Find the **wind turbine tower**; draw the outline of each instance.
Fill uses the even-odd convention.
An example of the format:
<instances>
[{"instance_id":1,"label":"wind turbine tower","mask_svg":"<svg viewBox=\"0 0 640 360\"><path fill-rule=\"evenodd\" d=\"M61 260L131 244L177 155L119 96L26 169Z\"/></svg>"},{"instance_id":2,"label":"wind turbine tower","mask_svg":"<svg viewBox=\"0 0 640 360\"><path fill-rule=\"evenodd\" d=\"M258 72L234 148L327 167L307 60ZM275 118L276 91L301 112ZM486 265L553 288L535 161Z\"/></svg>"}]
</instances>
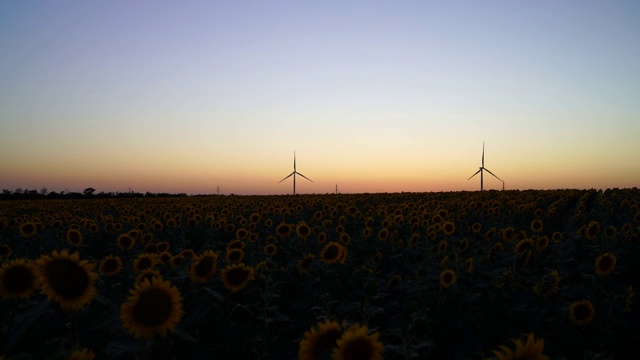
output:
<instances>
[{"instance_id":1,"label":"wind turbine tower","mask_svg":"<svg viewBox=\"0 0 640 360\"><path fill-rule=\"evenodd\" d=\"M293 195L297 194L296 193L296 174L312 182L314 182L313 181L302 174L296 171L296 161L295 150L294 152L294 167L293 172L280 181L278 182L280 183L290 177L293 176Z\"/></svg>"},{"instance_id":2,"label":"wind turbine tower","mask_svg":"<svg viewBox=\"0 0 640 360\"><path fill-rule=\"evenodd\" d=\"M483 144L482 161L482 165L477 172L472 175L468 180L469 180L479 173L480 173L481 184L480 185L480 190L482 191L484 190L483 185L483 172L486 171L493 176L502 182L503 182L503 191L504 189L504 181L498 177L489 170L484 167L484 141Z\"/></svg>"}]
</instances>

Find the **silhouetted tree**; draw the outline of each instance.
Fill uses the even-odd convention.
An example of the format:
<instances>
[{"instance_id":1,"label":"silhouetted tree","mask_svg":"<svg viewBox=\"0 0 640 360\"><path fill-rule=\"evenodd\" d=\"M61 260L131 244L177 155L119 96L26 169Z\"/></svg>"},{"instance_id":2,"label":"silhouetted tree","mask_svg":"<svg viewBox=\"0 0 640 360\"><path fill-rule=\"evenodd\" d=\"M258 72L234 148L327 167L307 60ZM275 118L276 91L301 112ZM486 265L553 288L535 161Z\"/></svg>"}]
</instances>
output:
<instances>
[{"instance_id":1,"label":"silhouetted tree","mask_svg":"<svg viewBox=\"0 0 640 360\"><path fill-rule=\"evenodd\" d=\"M96 189L90 187L83 190L83 195L88 196L89 196L93 195L96 190Z\"/></svg>"}]
</instances>

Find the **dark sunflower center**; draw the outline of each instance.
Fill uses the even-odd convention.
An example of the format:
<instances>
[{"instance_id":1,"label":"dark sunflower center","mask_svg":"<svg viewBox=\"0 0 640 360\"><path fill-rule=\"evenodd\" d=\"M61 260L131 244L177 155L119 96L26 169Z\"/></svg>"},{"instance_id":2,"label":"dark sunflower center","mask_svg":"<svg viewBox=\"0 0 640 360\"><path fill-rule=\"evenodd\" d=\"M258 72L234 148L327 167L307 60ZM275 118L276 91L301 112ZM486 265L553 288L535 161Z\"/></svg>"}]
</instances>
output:
<instances>
[{"instance_id":1,"label":"dark sunflower center","mask_svg":"<svg viewBox=\"0 0 640 360\"><path fill-rule=\"evenodd\" d=\"M335 259L337 258L339 254L339 250L337 246L331 246L325 251L324 255L325 259L330 260Z\"/></svg>"},{"instance_id":2,"label":"dark sunflower center","mask_svg":"<svg viewBox=\"0 0 640 360\"><path fill-rule=\"evenodd\" d=\"M82 296L89 286L90 280L86 270L74 261L67 259L57 259L52 261L46 270L48 280L53 291L63 297L69 299L74 299Z\"/></svg>"},{"instance_id":3,"label":"dark sunflower center","mask_svg":"<svg viewBox=\"0 0 640 360\"><path fill-rule=\"evenodd\" d=\"M208 276L213 270L214 262L212 257L207 256L207 257L202 258L195 267L195 271L197 275L197 276L201 277Z\"/></svg>"},{"instance_id":4,"label":"dark sunflower center","mask_svg":"<svg viewBox=\"0 0 640 360\"><path fill-rule=\"evenodd\" d=\"M69 233L69 241L73 244L77 244L81 242L80 234L77 232L73 232Z\"/></svg>"},{"instance_id":5,"label":"dark sunflower center","mask_svg":"<svg viewBox=\"0 0 640 360\"><path fill-rule=\"evenodd\" d=\"M576 306L574 310L574 314L577 321L583 321L589 318L591 314L591 310L587 305L581 304L577 306Z\"/></svg>"},{"instance_id":6,"label":"dark sunflower center","mask_svg":"<svg viewBox=\"0 0 640 360\"><path fill-rule=\"evenodd\" d=\"M341 333L339 329L333 329L319 336L314 347L313 352L316 358L329 358L333 349L336 345L337 340L341 337Z\"/></svg>"},{"instance_id":7,"label":"dark sunflower center","mask_svg":"<svg viewBox=\"0 0 640 360\"><path fill-rule=\"evenodd\" d=\"M35 279L33 272L26 268L21 266L16 266L9 269L5 272L4 281L4 285L7 291L11 293L19 293L29 289L32 286Z\"/></svg>"},{"instance_id":8,"label":"dark sunflower center","mask_svg":"<svg viewBox=\"0 0 640 360\"><path fill-rule=\"evenodd\" d=\"M300 264L300 268L304 270L306 270L310 269L311 261L311 259L309 258L304 258Z\"/></svg>"},{"instance_id":9,"label":"dark sunflower center","mask_svg":"<svg viewBox=\"0 0 640 360\"><path fill-rule=\"evenodd\" d=\"M299 235L304 237L305 236L309 235L309 228L305 226L301 226L298 230Z\"/></svg>"},{"instance_id":10,"label":"dark sunflower center","mask_svg":"<svg viewBox=\"0 0 640 360\"><path fill-rule=\"evenodd\" d=\"M132 246L132 242L133 242L132 238L128 237L124 237L120 239L120 245L124 248L128 248Z\"/></svg>"},{"instance_id":11,"label":"dark sunflower center","mask_svg":"<svg viewBox=\"0 0 640 360\"><path fill-rule=\"evenodd\" d=\"M246 270L242 268L235 268L233 269L227 273L227 282L233 286L237 286L241 285L245 282L246 282L249 276L249 272Z\"/></svg>"},{"instance_id":12,"label":"dark sunflower center","mask_svg":"<svg viewBox=\"0 0 640 360\"><path fill-rule=\"evenodd\" d=\"M151 258L147 257L144 257L140 258L137 265L137 269L140 271L150 268L152 266L152 262Z\"/></svg>"},{"instance_id":13,"label":"dark sunflower center","mask_svg":"<svg viewBox=\"0 0 640 360\"><path fill-rule=\"evenodd\" d=\"M356 360L361 359L365 360L367 359L371 359L374 351L372 344L368 339L362 338L358 338L348 343L344 349L344 359L352 359Z\"/></svg>"},{"instance_id":14,"label":"dark sunflower center","mask_svg":"<svg viewBox=\"0 0 640 360\"><path fill-rule=\"evenodd\" d=\"M607 256L603 257L602 257L599 263L599 267L602 271L606 271L610 270L613 266L613 260L611 257Z\"/></svg>"},{"instance_id":15,"label":"dark sunflower center","mask_svg":"<svg viewBox=\"0 0 640 360\"><path fill-rule=\"evenodd\" d=\"M118 267L118 262L114 259L109 259L103 263L103 272L110 273L115 272Z\"/></svg>"},{"instance_id":16,"label":"dark sunflower center","mask_svg":"<svg viewBox=\"0 0 640 360\"><path fill-rule=\"evenodd\" d=\"M453 274L449 273L445 273L443 276L443 281L445 284L449 284L453 282Z\"/></svg>"},{"instance_id":17,"label":"dark sunflower center","mask_svg":"<svg viewBox=\"0 0 640 360\"><path fill-rule=\"evenodd\" d=\"M140 297L133 309L133 315L136 321L143 326L152 327L160 325L168 319L173 309L173 304L169 295L164 290L152 288L144 292Z\"/></svg>"},{"instance_id":18,"label":"dark sunflower center","mask_svg":"<svg viewBox=\"0 0 640 360\"><path fill-rule=\"evenodd\" d=\"M230 262L235 262L240 261L241 258L242 260L243 254L241 251L233 251L229 253L229 258Z\"/></svg>"}]
</instances>

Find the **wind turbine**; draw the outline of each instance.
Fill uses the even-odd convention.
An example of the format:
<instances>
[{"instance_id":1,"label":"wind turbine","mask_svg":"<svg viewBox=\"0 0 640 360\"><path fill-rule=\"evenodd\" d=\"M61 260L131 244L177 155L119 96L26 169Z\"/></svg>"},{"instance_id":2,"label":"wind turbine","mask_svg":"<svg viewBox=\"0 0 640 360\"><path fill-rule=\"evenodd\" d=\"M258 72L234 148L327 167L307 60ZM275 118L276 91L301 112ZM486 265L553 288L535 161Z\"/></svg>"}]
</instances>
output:
<instances>
[{"instance_id":1,"label":"wind turbine","mask_svg":"<svg viewBox=\"0 0 640 360\"><path fill-rule=\"evenodd\" d=\"M296 163L295 150L294 153L294 167L293 172L280 181L278 182L280 183L290 177L293 176L293 195L297 194L296 193L296 174L301 176L306 179L312 182L314 182L313 181L302 174L296 171Z\"/></svg>"},{"instance_id":2,"label":"wind turbine","mask_svg":"<svg viewBox=\"0 0 640 360\"><path fill-rule=\"evenodd\" d=\"M481 179L481 191L483 191L483 171L486 171L502 182L503 182L503 188L504 186L504 181L498 177L489 170L484 167L484 141L483 144L482 161L482 165L477 172L472 175L468 180L469 180L479 173L480 173Z\"/></svg>"}]
</instances>

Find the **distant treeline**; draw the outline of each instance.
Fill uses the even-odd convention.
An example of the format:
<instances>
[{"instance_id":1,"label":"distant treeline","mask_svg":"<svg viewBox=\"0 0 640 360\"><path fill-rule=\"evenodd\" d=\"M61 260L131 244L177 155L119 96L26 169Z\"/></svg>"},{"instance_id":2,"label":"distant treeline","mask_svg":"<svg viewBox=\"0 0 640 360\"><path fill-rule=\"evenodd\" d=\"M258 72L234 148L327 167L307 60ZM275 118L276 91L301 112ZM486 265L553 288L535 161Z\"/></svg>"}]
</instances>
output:
<instances>
[{"instance_id":1,"label":"distant treeline","mask_svg":"<svg viewBox=\"0 0 640 360\"><path fill-rule=\"evenodd\" d=\"M80 192L71 192L63 191L61 192L49 191L45 188L40 190L30 189L23 189L19 188L13 191L3 189L0 195L0 200L17 200L40 199L86 199L90 198L94 199L101 198L132 198L155 197L184 197L188 195L184 193L173 194L167 193L149 193L151 192L142 193L130 191L131 192L98 192L93 188L87 188Z\"/></svg>"}]
</instances>

